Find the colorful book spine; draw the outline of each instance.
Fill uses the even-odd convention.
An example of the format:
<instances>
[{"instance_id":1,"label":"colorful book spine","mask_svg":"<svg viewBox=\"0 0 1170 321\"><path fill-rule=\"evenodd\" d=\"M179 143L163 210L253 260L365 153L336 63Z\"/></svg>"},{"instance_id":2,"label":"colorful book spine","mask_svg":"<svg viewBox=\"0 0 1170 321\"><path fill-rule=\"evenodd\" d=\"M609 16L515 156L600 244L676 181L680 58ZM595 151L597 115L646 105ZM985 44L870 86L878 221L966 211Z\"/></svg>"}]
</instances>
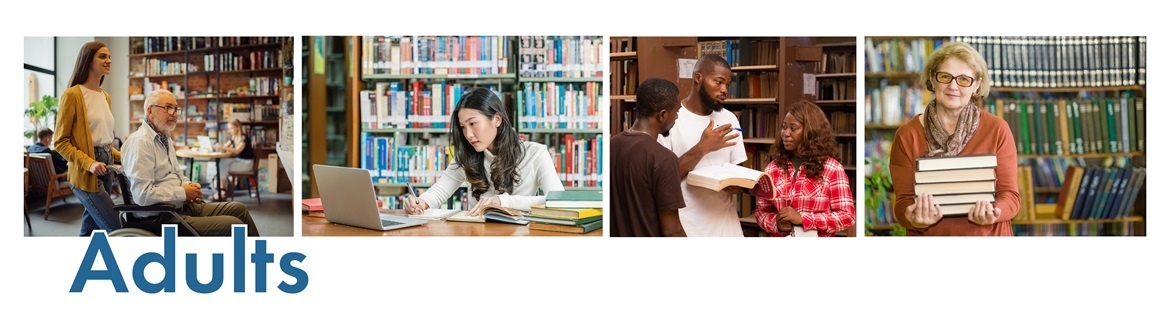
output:
<instances>
[{"instance_id":1,"label":"colorful book spine","mask_svg":"<svg viewBox=\"0 0 1170 321\"><path fill-rule=\"evenodd\" d=\"M525 83L519 96L520 112L519 119L521 126L521 130L528 129L599 129L603 116L600 111L601 91L601 84L596 82L578 83L559 83L549 82L533 83Z\"/></svg>"},{"instance_id":2,"label":"colorful book spine","mask_svg":"<svg viewBox=\"0 0 1170 321\"><path fill-rule=\"evenodd\" d=\"M601 36L518 36L519 46L519 69L520 77L530 77L534 78L547 77L574 78L591 77L603 77L603 65L606 51Z\"/></svg>"},{"instance_id":3,"label":"colorful book spine","mask_svg":"<svg viewBox=\"0 0 1170 321\"><path fill-rule=\"evenodd\" d=\"M505 74L509 72L508 59L511 50L508 45L513 37L499 36L363 36L361 42L362 50L361 72L365 75L401 75L422 74L445 75L454 78L464 77L473 78L479 75Z\"/></svg>"},{"instance_id":4,"label":"colorful book spine","mask_svg":"<svg viewBox=\"0 0 1170 321\"><path fill-rule=\"evenodd\" d=\"M555 135L549 134L547 135L537 135L532 141L544 144L548 149L553 160L555 169L565 187L600 187L603 177L602 166L602 144L604 140L601 135L593 134L582 135L578 134L569 134Z\"/></svg>"}]
</instances>

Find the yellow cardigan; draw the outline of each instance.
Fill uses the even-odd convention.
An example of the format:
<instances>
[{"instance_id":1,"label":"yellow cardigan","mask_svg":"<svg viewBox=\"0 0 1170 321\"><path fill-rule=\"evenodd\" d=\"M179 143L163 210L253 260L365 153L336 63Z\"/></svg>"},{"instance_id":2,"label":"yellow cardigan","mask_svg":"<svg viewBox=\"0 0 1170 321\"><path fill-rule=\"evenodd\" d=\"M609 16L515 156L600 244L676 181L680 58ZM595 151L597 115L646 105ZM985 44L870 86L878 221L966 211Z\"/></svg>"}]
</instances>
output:
<instances>
[{"instance_id":1,"label":"yellow cardigan","mask_svg":"<svg viewBox=\"0 0 1170 321\"><path fill-rule=\"evenodd\" d=\"M71 185L88 192L99 192L97 176L88 171L91 165L95 162L94 145L88 122L85 100L79 84L66 90L61 100L61 106L57 116L54 145L56 150L69 162L68 179ZM111 153L114 163L120 162L121 158L120 152L114 148ZM104 93L108 105L112 105L109 93Z\"/></svg>"}]
</instances>

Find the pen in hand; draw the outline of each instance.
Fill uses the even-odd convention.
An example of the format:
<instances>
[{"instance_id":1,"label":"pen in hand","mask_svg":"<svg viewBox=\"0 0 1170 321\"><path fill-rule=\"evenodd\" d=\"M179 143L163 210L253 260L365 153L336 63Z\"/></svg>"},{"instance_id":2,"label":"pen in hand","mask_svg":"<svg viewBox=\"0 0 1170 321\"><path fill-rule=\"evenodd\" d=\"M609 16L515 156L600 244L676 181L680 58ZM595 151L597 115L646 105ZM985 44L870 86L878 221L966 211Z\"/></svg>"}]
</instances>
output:
<instances>
[{"instance_id":1,"label":"pen in hand","mask_svg":"<svg viewBox=\"0 0 1170 321\"><path fill-rule=\"evenodd\" d=\"M416 191L410 183L407 183L408 197L407 204L405 204L408 208L408 214L420 214L422 211L420 206L419 197Z\"/></svg>"}]
</instances>

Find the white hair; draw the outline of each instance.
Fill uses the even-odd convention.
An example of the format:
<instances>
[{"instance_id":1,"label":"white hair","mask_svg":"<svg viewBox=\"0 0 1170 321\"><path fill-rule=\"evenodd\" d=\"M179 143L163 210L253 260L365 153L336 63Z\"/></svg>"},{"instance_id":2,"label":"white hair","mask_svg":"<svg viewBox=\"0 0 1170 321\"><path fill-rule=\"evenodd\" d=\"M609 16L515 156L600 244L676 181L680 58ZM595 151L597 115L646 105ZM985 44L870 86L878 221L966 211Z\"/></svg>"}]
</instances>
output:
<instances>
[{"instance_id":1,"label":"white hair","mask_svg":"<svg viewBox=\"0 0 1170 321\"><path fill-rule=\"evenodd\" d=\"M145 99L143 108L144 112L143 117L146 117L147 114L149 114L149 109L151 105L155 105L157 103L161 96L165 94L174 97L176 96L168 90L164 89L159 89L151 92Z\"/></svg>"}]
</instances>

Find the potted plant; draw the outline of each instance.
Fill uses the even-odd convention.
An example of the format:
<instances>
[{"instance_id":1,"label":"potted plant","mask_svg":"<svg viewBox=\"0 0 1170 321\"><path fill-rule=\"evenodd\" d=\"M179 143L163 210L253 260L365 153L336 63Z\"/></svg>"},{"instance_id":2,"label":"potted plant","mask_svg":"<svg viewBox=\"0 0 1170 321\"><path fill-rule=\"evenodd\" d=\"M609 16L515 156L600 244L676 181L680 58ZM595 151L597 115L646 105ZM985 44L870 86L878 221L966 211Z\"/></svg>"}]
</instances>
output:
<instances>
[{"instance_id":1,"label":"potted plant","mask_svg":"<svg viewBox=\"0 0 1170 321\"><path fill-rule=\"evenodd\" d=\"M877 213L882 205L884 200L889 201L892 190L892 182L888 167L888 161L882 158L868 157L865 160L866 167L865 186L865 207L868 213ZM905 229L899 225L895 225L890 231L890 236L905 236ZM866 226L867 235L872 235L873 227L867 219Z\"/></svg>"},{"instance_id":2,"label":"potted plant","mask_svg":"<svg viewBox=\"0 0 1170 321\"><path fill-rule=\"evenodd\" d=\"M31 139L32 139L36 132L47 125L49 119L56 117L58 100L57 98L49 95L44 95L41 100L31 102L25 110L24 115L28 117L29 122L33 124L35 128L33 130L25 132L25 137Z\"/></svg>"}]
</instances>

